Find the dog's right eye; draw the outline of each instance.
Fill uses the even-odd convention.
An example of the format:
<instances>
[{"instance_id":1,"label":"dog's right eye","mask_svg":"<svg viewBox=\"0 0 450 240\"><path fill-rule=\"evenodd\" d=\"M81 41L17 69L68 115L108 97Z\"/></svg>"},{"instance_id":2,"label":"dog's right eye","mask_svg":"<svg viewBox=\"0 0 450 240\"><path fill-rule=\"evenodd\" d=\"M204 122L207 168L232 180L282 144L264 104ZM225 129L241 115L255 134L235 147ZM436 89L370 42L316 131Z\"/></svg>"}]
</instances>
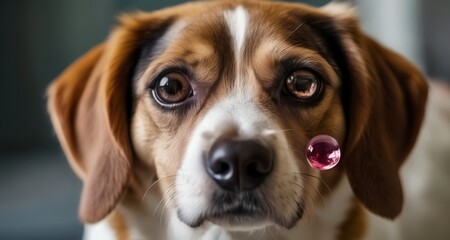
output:
<instances>
[{"instance_id":1,"label":"dog's right eye","mask_svg":"<svg viewBox=\"0 0 450 240\"><path fill-rule=\"evenodd\" d=\"M169 107L173 107L178 105L185 101L189 97L193 94L192 88L189 81L186 76L182 73L178 72L169 72L164 75L158 79L156 83L152 89L153 96L158 103L163 106Z\"/></svg>"},{"instance_id":2,"label":"dog's right eye","mask_svg":"<svg viewBox=\"0 0 450 240\"><path fill-rule=\"evenodd\" d=\"M301 70L293 73L286 79L285 86L286 89L289 94L296 99L304 101L312 99L315 96L320 92L320 82L316 76L309 71Z\"/></svg>"}]
</instances>

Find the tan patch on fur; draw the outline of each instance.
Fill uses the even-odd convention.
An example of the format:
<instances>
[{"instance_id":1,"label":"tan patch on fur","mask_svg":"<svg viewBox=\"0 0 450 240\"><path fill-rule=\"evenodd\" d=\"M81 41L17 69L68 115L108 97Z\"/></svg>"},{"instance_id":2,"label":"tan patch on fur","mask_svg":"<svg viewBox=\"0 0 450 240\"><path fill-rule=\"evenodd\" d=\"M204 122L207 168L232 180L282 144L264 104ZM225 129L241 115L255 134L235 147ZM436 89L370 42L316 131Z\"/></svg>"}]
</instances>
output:
<instances>
[{"instance_id":1,"label":"tan patch on fur","mask_svg":"<svg viewBox=\"0 0 450 240\"><path fill-rule=\"evenodd\" d=\"M112 228L115 232L117 239L115 240L130 240L129 235L128 228L123 217L116 211L113 211L108 218L109 223L110 223Z\"/></svg>"},{"instance_id":2,"label":"tan patch on fur","mask_svg":"<svg viewBox=\"0 0 450 240\"><path fill-rule=\"evenodd\" d=\"M357 10L355 7L348 3L344 2L331 2L321 8L324 11L328 14L332 16L336 19L340 19L345 20L352 19L356 20L357 18Z\"/></svg>"}]
</instances>

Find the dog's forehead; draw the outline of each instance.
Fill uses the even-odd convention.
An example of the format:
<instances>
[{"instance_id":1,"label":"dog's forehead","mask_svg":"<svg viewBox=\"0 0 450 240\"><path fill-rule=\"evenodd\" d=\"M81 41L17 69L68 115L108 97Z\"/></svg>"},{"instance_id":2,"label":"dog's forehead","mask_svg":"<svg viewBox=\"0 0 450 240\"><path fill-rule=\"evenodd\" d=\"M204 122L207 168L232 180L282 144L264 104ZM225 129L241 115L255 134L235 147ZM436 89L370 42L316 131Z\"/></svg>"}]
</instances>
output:
<instances>
[{"instance_id":1,"label":"dog's forehead","mask_svg":"<svg viewBox=\"0 0 450 240\"><path fill-rule=\"evenodd\" d=\"M235 53L248 53L254 51L254 48L261 45L266 42L287 42L298 44L300 41L310 47L316 47L317 38L313 37L314 34L306 23L310 20L310 16L320 14L317 9L313 9L301 4L291 4L271 2L238 1L233 3L222 4L219 0L212 8L205 8L200 12L193 14L188 14L179 16L178 21L186 22L186 28L179 32L189 38L197 37L197 41L205 43L211 46L216 45L218 41L231 41L231 46ZM299 32L303 32L303 34L294 34Z\"/></svg>"},{"instance_id":2,"label":"dog's forehead","mask_svg":"<svg viewBox=\"0 0 450 240\"><path fill-rule=\"evenodd\" d=\"M151 47L151 51L144 52L144 61L139 61L137 70L139 76L146 71L157 73L167 68L167 63L178 65L187 65L193 68L197 76L197 80L206 82L220 79L224 80L228 79L238 80L237 76L244 71L256 67L251 65L271 67L269 63L262 63L257 61L268 61L287 55L292 46L302 47L306 49L314 49L319 52L324 49L319 38L306 24L308 16L316 14L317 11L300 4L287 4L268 2L224 2L199 3L189 8L182 7L173 13L174 17L166 17L172 21L165 32ZM264 76L272 74L262 70ZM141 90L147 84L141 84Z\"/></svg>"}]
</instances>

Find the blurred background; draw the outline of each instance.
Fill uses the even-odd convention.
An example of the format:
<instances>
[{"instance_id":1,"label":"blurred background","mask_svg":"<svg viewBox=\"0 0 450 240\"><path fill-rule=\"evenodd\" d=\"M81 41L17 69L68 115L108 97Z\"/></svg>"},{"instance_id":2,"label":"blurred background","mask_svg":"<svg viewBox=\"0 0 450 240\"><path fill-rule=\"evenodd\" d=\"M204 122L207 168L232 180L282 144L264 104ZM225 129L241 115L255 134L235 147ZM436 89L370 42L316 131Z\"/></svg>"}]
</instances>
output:
<instances>
[{"instance_id":1,"label":"blurred background","mask_svg":"<svg viewBox=\"0 0 450 240\"><path fill-rule=\"evenodd\" d=\"M81 187L81 183L70 169L60 149L46 112L46 87L63 69L93 46L103 41L114 24L116 15L121 12L139 9L149 11L182 2L175 0L47 0L1 0L0 5L0 173L0 239L10 240L23 239L80 239L82 235L82 227L77 218L78 199ZM367 32L408 57L431 77L448 81L450 77L450 0L355 0L350 2L358 6L362 23ZM303 1L316 6L326 4L327 0Z\"/></svg>"}]
</instances>

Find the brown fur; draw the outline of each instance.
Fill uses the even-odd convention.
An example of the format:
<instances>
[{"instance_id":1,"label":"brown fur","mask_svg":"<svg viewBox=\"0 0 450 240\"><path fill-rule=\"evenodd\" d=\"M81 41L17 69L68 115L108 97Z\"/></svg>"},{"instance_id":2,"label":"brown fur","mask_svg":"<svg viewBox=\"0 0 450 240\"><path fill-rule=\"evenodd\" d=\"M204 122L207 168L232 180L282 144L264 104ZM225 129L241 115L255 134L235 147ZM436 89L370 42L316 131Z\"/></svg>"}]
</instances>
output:
<instances>
[{"instance_id":1,"label":"brown fur","mask_svg":"<svg viewBox=\"0 0 450 240\"><path fill-rule=\"evenodd\" d=\"M125 222L124 218L116 211L113 211L108 217L109 222L110 222L112 227L115 231L115 235L117 236L117 240L130 240L129 236L128 227Z\"/></svg>"},{"instance_id":2,"label":"brown fur","mask_svg":"<svg viewBox=\"0 0 450 240\"><path fill-rule=\"evenodd\" d=\"M121 17L121 22L107 41L84 56L65 71L49 88L49 110L58 136L72 166L84 182L80 211L80 217L85 222L96 222L108 215L120 200L128 186L133 162L138 161L152 169L145 174L162 178L176 174L192 130L207 110L229 92L235 80L232 51L221 35L225 23L216 16L226 7L240 3L247 7L252 17L251 24L258 27L248 33L254 40L247 46L244 60L248 86L258 92L258 106L285 129L291 148L301 149L296 152L299 166L305 173L316 174L306 166L302 150L309 139L318 134L327 133L338 139L342 146L343 157L340 167L321 174L326 183L333 188L345 171L357 199L366 207L375 213L385 217L394 218L400 213L402 206L402 190L398 175L399 168L414 144L422 121L427 93L427 84L418 70L403 58L370 39L359 28L353 14L337 15L327 9L316 9L299 4L275 3L248 1L230 1L187 4L153 13L138 13ZM274 101L270 88L276 80L276 70L287 55L302 59L330 80L321 102L310 108L296 108ZM150 101L147 89L149 81L169 63L190 67L194 75L198 101L188 111L172 114L160 110ZM172 23L182 19L192 26L173 42L168 44L165 51L146 67L142 76L131 86L132 70L142 48L149 39L158 39ZM175 178L168 178L162 181L163 191L171 186ZM209 21L196 21L199 14ZM129 88L133 88L133 96L128 95ZM130 129L136 129L135 134L129 134ZM135 178L131 184L138 185Z\"/></svg>"}]
</instances>

